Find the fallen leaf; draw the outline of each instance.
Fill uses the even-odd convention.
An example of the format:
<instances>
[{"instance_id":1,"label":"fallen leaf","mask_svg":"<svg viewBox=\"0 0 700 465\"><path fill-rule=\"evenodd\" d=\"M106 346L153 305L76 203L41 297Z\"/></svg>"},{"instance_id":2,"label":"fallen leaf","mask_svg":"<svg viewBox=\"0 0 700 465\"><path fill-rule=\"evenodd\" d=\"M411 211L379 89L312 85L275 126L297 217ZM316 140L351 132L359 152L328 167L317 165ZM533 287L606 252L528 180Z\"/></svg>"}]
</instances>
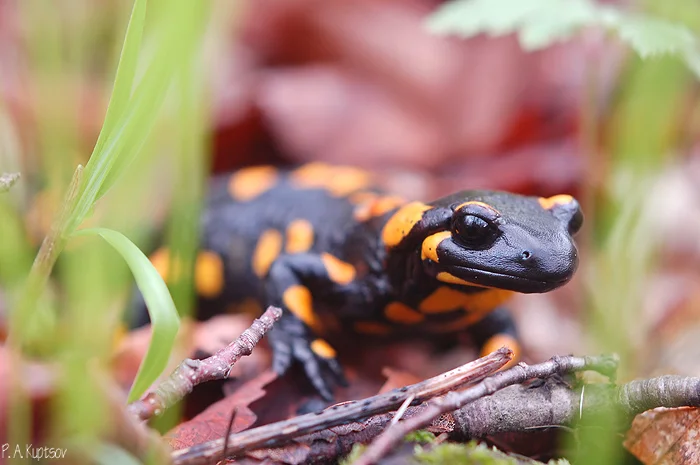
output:
<instances>
[{"instance_id":1,"label":"fallen leaf","mask_svg":"<svg viewBox=\"0 0 700 465\"><path fill-rule=\"evenodd\" d=\"M677 408L671 409L659 408L642 413L635 418L623 444L635 457L645 464L665 464L688 465L700 463L700 449L698 441L700 434L700 411L696 408Z\"/></svg>"},{"instance_id":2,"label":"fallen leaf","mask_svg":"<svg viewBox=\"0 0 700 465\"><path fill-rule=\"evenodd\" d=\"M201 413L190 420L182 423L174 428L166 434L165 439L173 449L181 449L212 440L224 437L227 431L231 416L236 412L232 427L230 432L240 432L252 426L257 421L257 415L249 408L250 404L266 395L265 386L277 379L277 374L271 371L266 371L255 378L245 383L233 394L213 404Z\"/></svg>"}]
</instances>

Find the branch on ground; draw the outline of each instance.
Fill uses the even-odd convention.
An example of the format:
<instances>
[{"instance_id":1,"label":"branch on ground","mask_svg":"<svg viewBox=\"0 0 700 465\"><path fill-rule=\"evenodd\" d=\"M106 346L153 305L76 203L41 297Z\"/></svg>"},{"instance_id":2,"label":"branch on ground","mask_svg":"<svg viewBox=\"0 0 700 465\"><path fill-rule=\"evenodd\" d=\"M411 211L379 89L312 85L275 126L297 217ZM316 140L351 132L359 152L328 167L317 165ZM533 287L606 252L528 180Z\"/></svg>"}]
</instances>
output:
<instances>
[{"instance_id":1,"label":"branch on ground","mask_svg":"<svg viewBox=\"0 0 700 465\"><path fill-rule=\"evenodd\" d=\"M412 404L419 404L434 397L439 396L465 385L475 383L494 373L509 362L513 356L513 351L504 347L484 357L437 376L421 382L362 400L338 404L323 411L299 416L288 420L259 427L233 434L228 436L227 455L238 455L264 445L273 446L305 434L329 428L396 409L409 399ZM173 452L173 462L180 465L190 465L210 463L221 458L225 440L223 438Z\"/></svg>"},{"instance_id":2,"label":"branch on ground","mask_svg":"<svg viewBox=\"0 0 700 465\"><path fill-rule=\"evenodd\" d=\"M475 386L460 392L451 392L441 397L432 400L427 408L420 414L401 422L395 422L373 441L362 456L356 461L354 465L367 465L377 462L402 440L406 434L429 425L439 416L456 410L479 399L489 396L506 387L522 383L532 378L548 378L554 375L562 375L580 371L593 370L609 376L614 376L618 363L617 358L609 356L587 357L562 357L556 356L545 362L534 365L520 363L509 369L485 379Z\"/></svg>"},{"instance_id":3,"label":"branch on ground","mask_svg":"<svg viewBox=\"0 0 700 465\"><path fill-rule=\"evenodd\" d=\"M591 384L573 388L558 376L551 376L544 379L539 378L522 384L515 384L478 399L452 412L438 415L425 428L434 433L448 433L454 439L477 438L505 432L520 432L548 427L571 426L583 418L609 414L611 409L616 409L623 420L649 409L660 407L700 406L700 378L669 376L631 382L620 386L609 384ZM363 418L358 414L352 422L335 423L310 434L303 434L297 430L292 442L286 435L284 445L275 440L276 447L268 443L264 449L244 445L243 450L233 449L242 464L248 458L254 461L268 460L283 463L288 459L296 463L334 460L350 452L355 443L369 443L380 435L394 419L395 413L382 413ZM176 464L206 463L207 457L198 454L207 451L217 441L174 452L173 457ZM405 411L399 425L414 418L424 418L431 407L431 402L424 402ZM557 363L561 366L589 365L580 357L560 357ZM259 427L278 432L296 419ZM236 445L240 437L245 440L247 431L229 436L229 444ZM597 367L609 376L614 364ZM588 360L605 362L606 358L597 357ZM398 408L402 402L396 402L394 408ZM361 401L350 404L363 405ZM469 393L470 389L457 394Z\"/></svg>"},{"instance_id":4,"label":"branch on ground","mask_svg":"<svg viewBox=\"0 0 700 465\"><path fill-rule=\"evenodd\" d=\"M183 398L192 391L194 387L202 383L215 380L226 379L235 363L243 356L250 355L254 348L282 315L282 310L271 306L245 331L233 342L210 357L201 360L185 359L172 373L169 378L162 382L155 390L151 391L142 398L128 406L128 411L141 420L145 420L160 414Z\"/></svg>"}]
</instances>

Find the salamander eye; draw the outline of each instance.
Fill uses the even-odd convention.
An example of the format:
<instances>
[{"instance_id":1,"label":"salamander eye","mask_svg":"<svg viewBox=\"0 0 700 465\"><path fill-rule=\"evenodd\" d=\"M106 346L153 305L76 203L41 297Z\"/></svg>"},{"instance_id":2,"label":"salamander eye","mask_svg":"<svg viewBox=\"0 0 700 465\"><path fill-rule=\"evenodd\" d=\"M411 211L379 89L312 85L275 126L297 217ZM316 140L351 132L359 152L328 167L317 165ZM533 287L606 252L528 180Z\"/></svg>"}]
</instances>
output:
<instances>
[{"instance_id":1,"label":"salamander eye","mask_svg":"<svg viewBox=\"0 0 700 465\"><path fill-rule=\"evenodd\" d=\"M499 234L499 230L495 225L484 219L478 216L470 214L464 215L454 215L452 227L457 240L467 247L475 249L486 248L492 245Z\"/></svg>"}]
</instances>

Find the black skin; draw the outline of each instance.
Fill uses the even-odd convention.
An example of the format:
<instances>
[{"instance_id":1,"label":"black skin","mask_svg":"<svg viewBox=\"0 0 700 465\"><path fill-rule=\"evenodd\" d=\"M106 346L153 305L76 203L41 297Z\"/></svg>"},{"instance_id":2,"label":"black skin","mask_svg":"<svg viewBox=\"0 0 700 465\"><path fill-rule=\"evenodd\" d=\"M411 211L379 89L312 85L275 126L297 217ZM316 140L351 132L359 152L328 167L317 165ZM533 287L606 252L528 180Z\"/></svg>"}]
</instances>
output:
<instances>
[{"instance_id":1,"label":"black skin","mask_svg":"<svg viewBox=\"0 0 700 465\"><path fill-rule=\"evenodd\" d=\"M477 294L489 287L524 293L548 292L564 284L572 277L578 263L577 251L572 236L581 226L582 217L576 200L546 211L535 198L494 191L465 191L428 203L431 207L396 247L387 248L381 239L383 227L396 210L364 222L357 221L353 216L354 207L347 199L334 197L322 189L299 189L290 185L284 176L272 189L247 202L235 202L227 192L228 176L214 179L202 222L202 248L218 253L223 258L225 271L225 291L215 299L199 299L200 317L205 318L221 312L230 304L252 296L264 306L275 305L283 308L283 316L267 336L273 351L273 368L282 375L296 362L302 366L310 382L325 400L333 400L333 386L347 384L338 360L320 357L311 350L311 343L318 335L285 307L282 297L285 290L294 285L303 285L311 291L315 314L331 313L337 319L343 332L352 331L354 321L371 321L393 326L394 334L427 337L423 325L403 326L388 322L382 314L388 302L399 301L413 308L439 287L451 287L465 293ZM311 249L303 254L280 254L262 280L251 269L252 252L262 232L271 228L284 232L288 224L295 219L307 219L314 227L315 240ZM506 309L497 309L467 330L481 345L495 334L503 333L516 336L515 326ZM356 279L345 285L335 283L329 278L320 256L323 251L353 265L357 271ZM452 231L452 236L437 248L438 262L421 259L421 244L426 237L441 231ZM442 270L475 285L447 284L435 279ZM457 310L429 317L431 322L449 322L464 314ZM468 201L485 202L498 212L474 204L456 208Z\"/></svg>"}]
</instances>

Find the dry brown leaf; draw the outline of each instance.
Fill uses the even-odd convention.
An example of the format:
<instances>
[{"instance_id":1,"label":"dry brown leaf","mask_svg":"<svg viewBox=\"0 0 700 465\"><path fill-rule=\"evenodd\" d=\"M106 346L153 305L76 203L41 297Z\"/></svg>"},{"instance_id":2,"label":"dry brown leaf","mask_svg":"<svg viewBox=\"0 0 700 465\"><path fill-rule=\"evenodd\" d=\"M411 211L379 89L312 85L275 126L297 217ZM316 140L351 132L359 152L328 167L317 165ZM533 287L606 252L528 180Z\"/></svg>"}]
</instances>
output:
<instances>
[{"instance_id":1,"label":"dry brown leaf","mask_svg":"<svg viewBox=\"0 0 700 465\"><path fill-rule=\"evenodd\" d=\"M231 416L235 410L235 418L230 432L239 432L248 428L254 424L258 416L249 408L250 404L266 395L265 386L277 379L277 374L271 371L266 371L255 378L245 383L233 394L213 404L201 413L190 420L182 423L166 434L165 439L174 449L180 449L204 442L224 437L227 431Z\"/></svg>"},{"instance_id":2,"label":"dry brown leaf","mask_svg":"<svg viewBox=\"0 0 700 465\"><path fill-rule=\"evenodd\" d=\"M697 439L700 435L700 411L696 408L679 408L671 409L659 408L641 414L636 417L625 438L624 445L635 457L645 464L661 465L665 464L688 465L700 463L700 447Z\"/></svg>"}]
</instances>

